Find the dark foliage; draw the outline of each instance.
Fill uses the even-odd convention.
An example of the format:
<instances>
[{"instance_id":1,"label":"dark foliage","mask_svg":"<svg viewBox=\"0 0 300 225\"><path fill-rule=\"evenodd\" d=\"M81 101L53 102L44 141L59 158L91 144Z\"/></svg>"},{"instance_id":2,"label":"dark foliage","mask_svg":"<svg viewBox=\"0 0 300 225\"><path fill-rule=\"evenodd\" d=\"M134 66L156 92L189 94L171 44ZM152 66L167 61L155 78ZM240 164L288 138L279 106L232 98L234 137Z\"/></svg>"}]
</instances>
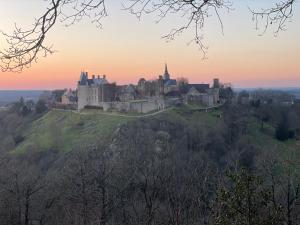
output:
<instances>
[{"instance_id":1,"label":"dark foliage","mask_svg":"<svg viewBox=\"0 0 300 225\"><path fill-rule=\"evenodd\" d=\"M46 110L47 112L47 107L45 102L43 100L39 100L36 104L35 109L36 113L40 114L45 112Z\"/></svg>"},{"instance_id":2,"label":"dark foliage","mask_svg":"<svg viewBox=\"0 0 300 225\"><path fill-rule=\"evenodd\" d=\"M18 155L4 152L0 152L0 217L1 225L107 225L213 225L222 224L254 225L267 224L278 225L285 224L294 225L299 224L299 202L300 180L296 173L297 162L292 159L285 161L276 156L268 149L269 156L262 155L262 150L253 144L249 138L250 127L254 120L260 107L252 111L254 107L245 105L241 106L227 104L222 109L222 116L215 118L214 122L203 119L203 113L196 112L181 108L173 117L162 114L155 117L137 119L121 126L114 133L111 139L105 141L97 140L100 145L78 145L70 152L62 152L56 149L40 152L38 148ZM14 143L22 141L22 136L18 131L28 118L11 112L0 116L0 132L10 130ZM8 116L13 116L14 120L7 120ZM15 125L11 122L19 120Z\"/></svg>"}]
</instances>

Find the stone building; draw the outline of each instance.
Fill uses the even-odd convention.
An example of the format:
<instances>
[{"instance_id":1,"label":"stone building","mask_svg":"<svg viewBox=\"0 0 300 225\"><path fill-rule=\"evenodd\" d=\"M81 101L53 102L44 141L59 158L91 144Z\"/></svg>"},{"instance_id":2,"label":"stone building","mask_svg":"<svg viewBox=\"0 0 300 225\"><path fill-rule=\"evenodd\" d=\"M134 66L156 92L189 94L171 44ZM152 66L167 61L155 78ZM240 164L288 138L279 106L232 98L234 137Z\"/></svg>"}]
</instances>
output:
<instances>
[{"instance_id":1,"label":"stone building","mask_svg":"<svg viewBox=\"0 0 300 225\"><path fill-rule=\"evenodd\" d=\"M209 84L186 84L186 88L184 90L180 89L176 79L171 79L167 65L165 65L164 75L159 75L157 79L153 80L147 80L143 78L139 79L137 85L122 85L118 86L114 83L109 83L107 80L105 75L89 78L87 72L81 72L80 78L78 82L77 90L78 102L78 110L95 107L103 109L105 111L110 111L133 112L146 113L152 111L160 110L175 104L176 105L183 102L188 103L200 103L208 106L212 106L219 103L219 90L220 84L218 79L214 79L212 88Z\"/></svg>"},{"instance_id":2,"label":"stone building","mask_svg":"<svg viewBox=\"0 0 300 225\"><path fill-rule=\"evenodd\" d=\"M114 83L110 83L106 80L106 76L104 74L103 77L93 75L91 79L89 79L88 74L87 72L81 72L80 79L78 82L77 90L78 94L78 109L80 110L86 107L93 107L102 108L103 106L103 102L110 102L115 100L116 90L116 84Z\"/></svg>"},{"instance_id":3,"label":"stone building","mask_svg":"<svg viewBox=\"0 0 300 225\"><path fill-rule=\"evenodd\" d=\"M169 78L171 77L168 71L168 68L166 63L165 66L165 71L163 77L164 93L165 94L166 94L172 91L178 91L178 88L177 81L178 80Z\"/></svg>"},{"instance_id":4,"label":"stone building","mask_svg":"<svg viewBox=\"0 0 300 225\"><path fill-rule=\"evenodd\" d=\"M185 96L185 101L187 104L192 103L198 103L203 104L210 107L214 105L219 104L220 101L219 96L219 83L218 79L214 79L213 83L213 87L211 89L209 84L188 84L188 91Z\"/></svg>"},{"instance_id":5,"label":"stone building","mask_svg":"<svg viewBox=\"0 0 300 225\"><path fill-rule=\"evenodd\" d=\"M61 103L65 105L76 104L77 102L77 95L76 91L70 90L72 89L67 89L63 94L61 98Z\"/></svg>"},{"instance_id":6,"label":"stone building","mask_svg":"<svg viewBox=\"0 0 300 225\"><path fill-rule=\"evenodd\" d=\"M130 84L131 85L127 85L117 86L116 98L114 99L117 101L125 102L128 101L132 101L138 98L136 88L135 89L134 85Z\"/></svg>"},{"instance_id":7,"label":"stone building","mask_svg":"<svg viewBox=\"0 0 300 225\"><path fill-rule=\"evenodd\" d=\"M139 80L137 85L137 89L139 96L144 97L151 97L155 96L156 97L163 96L168 93L172 91L178 91L179 89L178 90L177 80L175 79L171 79L171 77L168 71L168 68L166 63L165 65L165 70L163 75L159 75L158 79L148 81L143 78Z\"/></svg>"}]
</instances>

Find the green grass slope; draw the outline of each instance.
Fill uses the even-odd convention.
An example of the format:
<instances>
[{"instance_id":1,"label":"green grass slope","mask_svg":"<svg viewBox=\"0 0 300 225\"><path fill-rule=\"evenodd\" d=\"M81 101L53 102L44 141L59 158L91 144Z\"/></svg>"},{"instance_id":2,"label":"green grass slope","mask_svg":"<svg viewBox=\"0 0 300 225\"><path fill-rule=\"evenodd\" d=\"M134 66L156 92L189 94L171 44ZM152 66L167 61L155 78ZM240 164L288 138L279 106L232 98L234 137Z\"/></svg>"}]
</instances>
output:
<instances>
[{"instance_id":1,"label":"green grass slope","mask_svg":"<svg viewBox=\"0 0 300 225\"><path fill-rule=\"evenodd\" d=\"M24 137L24 141L17 145L13 152L17 154L25 152L29 150L42 151L46 151L51 149L55 149L64 152L70 151L80 145L85 146L89 144L93 145L109 141L111 136L116 128L121 125L137 119L142 115L127 114L129 116L113 113L102 113L96 110L83 111L81 114L70 111L64 111L52 110L33 122L22 131L22 136ZM194 111L196 107L185 106L169 109L165 112L155 115L149 115L149 117L160 117L166 119L170 119L174 121L183 121L186 123L190 123L194 121L202 121L211 125L212 126L216 123L218 119L216 115L220 111L208 113Z\"/></svg>"},{"instance_id":2,"label":"green grass slope","mask_svg":"<svg viewBox=\"0 0 300 225\"><path fill-rule=\"evenodd\" d=\"M296 173L300 175L300 140L291 139L287 141L280 141L275 138L275 128L265 123L264 129L262 131L258 121L253 118L253 121L251 121L249 129L249 135L251 143L261 148L262 151L269 152L273 152L277 154L281 161L285 161L287 165L288 163L293 164L293 169L295 167Z\"/></svg>"},{"instance_id":3,"label":"green grass slope","mask_svg":"<svg viewBox=\"0 0 300 225\"><path fill-rule=\"evenodd\" d=\"M57 149L61 151L69 151L77 146L91 144L96 144L108 139L117 126L125 123L133 119L124 117L113 116L94 113L88 114L80 114L69 111L51 111L32 123L23 131L23 135L25 138L24 142L20 143L14 150L15 153L21 153L31 149L41 151L52 149Z\"/></svg>"},{"instance_id":4,"label":"green grass slope","mask_svg":"<svg viewBox=\"0 0 300 225\"><path fill-rule=\"evenodd\" d=\"M46 151L52 149L56 149L63 152L70 151L79 146L92 145L105 142L109 142L114 131L118 126L140 118L122 116L117 114L102 114L97 111L91 111L80 114L69 111L50 111L42 117L36 120L27 127L22 133L25 139L15 148L14 153L23 153L29 150ZM280 157L287 160L292 159L299 162L299 175L300 173L300 142L295 140L290 140L286 142L277 141L274 137L274 128L266 124L263 132L260 128L259 122L254 117L248 128L248 136L250 143L260 147L262 151L276 150ZM198 108L194 106L183 106L170 109L154 116L163 120L168 120L188 125L197 123L203 124L203 127L218 127L222 128L221 124L222 118L222 112L218 110L207 112L197 110Z\"/></svg>"}]
</instances>

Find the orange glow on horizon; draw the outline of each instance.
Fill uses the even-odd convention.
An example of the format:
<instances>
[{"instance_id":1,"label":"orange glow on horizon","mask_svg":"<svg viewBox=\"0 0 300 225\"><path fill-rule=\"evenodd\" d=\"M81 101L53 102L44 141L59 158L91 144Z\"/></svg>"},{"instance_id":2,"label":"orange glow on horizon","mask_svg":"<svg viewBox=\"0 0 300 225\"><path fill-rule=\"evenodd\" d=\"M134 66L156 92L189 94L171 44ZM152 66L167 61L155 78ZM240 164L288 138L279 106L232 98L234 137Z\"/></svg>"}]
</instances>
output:
<instances>
[{"instance_id":1,"label":"orange glow on horizon","mask_svg":"<svg viewBox=\"0 0 300 225\"><path fill-rule=\"evenodd\" d=\"M159 38L170 30L170 20L157 24L153 23L153 18L144 18L141 22L124 12L116 5L112 6L110 18L103 20L104 29L100 30L86 20L68 28L58 25L54 29L47 37L47 45L53 45L58 52L46 58L39 58L38 63L20 73L0 72L0 89L42 89L75 88L81 71L86 71L90 74L101 75L106 74L109 81L120 84L137 83L139 78L154 79L164 72L164 62L168 63L169 72L173 78L186 77L190 83L211 83L213 78L217 77L223 82L230 82L236 87L245 87L300 86L300 65L299 61L300 49L299 35L300 15L299 11L295 11L292 23L288 23L288 29L275 38L271 32L261 37L253 29L253 24L247 8L242 2L237 5L237 9L231 13L232 17L224 17L225 32L223 36L215 23L208 20L204 33L204 42L209 48L207 52L209 58L202 61L202 54L195 45L187 45L188 40L193 39L193 32L188 32L168 43ZM7 30L12 27L14 22L32 24L33 19L21 8L16 9L12 3L0 0L0 8L7 8L0 16L1 28ZM35 2L27 3L20 1L21 4L33 10L35 15L39 15L40 11ZM0 49L6 44L0 38Z\"/></svg>"}]
</instances>

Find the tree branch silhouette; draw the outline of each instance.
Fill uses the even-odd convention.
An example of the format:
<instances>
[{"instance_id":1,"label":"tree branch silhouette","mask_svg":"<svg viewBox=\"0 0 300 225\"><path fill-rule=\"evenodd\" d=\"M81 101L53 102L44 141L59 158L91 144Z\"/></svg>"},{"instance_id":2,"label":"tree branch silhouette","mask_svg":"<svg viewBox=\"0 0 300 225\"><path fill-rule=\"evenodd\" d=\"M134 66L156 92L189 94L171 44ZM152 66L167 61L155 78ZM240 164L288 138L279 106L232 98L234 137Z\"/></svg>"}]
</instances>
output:
<instances>
[{"instance_id":1,"label":"tree branch silhouette","mask_svg":"<svg viewBox=\"0 0 300 225\"><path fill-rule=\"evenodd\" d=\"M129 11L140 19L143 14L147 14L157 12L159 19L156 21L159 22L169 15L174 14L179 14L184 21L179 27L173 29L167 34L162 37L168 41L173 40L177 36L190 29L193 29L194 36L190 43L194 43L198 45L200 50L202 51L204 58L207 48L203 42L203 30L205 23L206 19L213 13L219 20L222 32L223 32L223 24L219 12L221 10L225 10L230 11L232 6L231 1L227 0L129 0L130 4L125 9Z\"/></svg>"},{"instance_id":2,"label":"tree branch silhouette","mask_svg":"<svg viewBox=\"0 0 300 225\"><path fill-rule=\"evenodd\" d=\"M264 24L263 28L263 32L260 34L264 34L267 31L270 26L275 26L275 30L274 32L275 36L277 36L279 32L285 30L286 28L286 23L292 18L293 14L293 9L294 3L297 1L293 0L285 0L278 3L276 3L274 7L266 9L262 9L261 11L258 11L250 9L251 13L252 11L253 19L256 24L256 28L258 31L259 27L259 23L261 20Z\"/></svg>"},{"instance_id":3,"label":"tree branch silhouette","mask_svg":"<svg viewBox=\"0 0 300 225\"><path fill-rule=\"evenodd\" d=\"M5 37L8 47L0 51L0 66L3 71L21 72L25 68L30 67L32 63L37 61L39 56L43 56L45 57L54 52L51 46L46 46L44 43L47 35L54 25L57 23L58 19L67 26L71 25L81 20L85 17L92 18L92 22L97 24L98 27L101 27L100 19L107 15L106 9L104 4L104 0L50 0L50 6L42 16L36 20L32 28L24 30L16 25L12 34L8 34L4 32L0 33ZM64 12L68 10L68 13Z\"/></svg>"},{"instance_id":4,"label":"tree branch silhouette","mask_svg":"<svg viewBox=\"0 0 300 225\"><path fill-rule=\"evenodd\" d=\"M107 15L107 11L105 5L105 0L45 0L49 2L49 6L43 15L36 20L32 28L24 30L16 25L12 34L8 34L4 32L0 32L5 38L8 46L0 51L0 68L4 71L20 72L25 68L30 67L32 63L37 61L40 56L46 57L54 52L52 46L48 46L44 43L49 32L58 21L62 23L66 26L70 26L80 21L84 18L90 18L92 22L101 28L101 19ZM193 39L188 43L193 43L197 44L205 57L207 48L203 41L204 26L207 18L212 15L218 18L223 33L223 25L220 14L221 10L230 11L232 7L233 0L125 0L129 4L123 8L138 17L139 19L145 14L158 13L158 22L170 15L175 14L181 16L183 23L177 27L173 28L170 32L162 37L168 41L174 40L179 35L191 29L193 33ZM286 22L292 18L293 14L293 7L296 1L294 0L282 0L273 7L259 11L250 9L257 28L262 20L265 25L262 34L266 32L271 25L276 26L275 35L285 29Z\"/></svg>"}]
</instances>

